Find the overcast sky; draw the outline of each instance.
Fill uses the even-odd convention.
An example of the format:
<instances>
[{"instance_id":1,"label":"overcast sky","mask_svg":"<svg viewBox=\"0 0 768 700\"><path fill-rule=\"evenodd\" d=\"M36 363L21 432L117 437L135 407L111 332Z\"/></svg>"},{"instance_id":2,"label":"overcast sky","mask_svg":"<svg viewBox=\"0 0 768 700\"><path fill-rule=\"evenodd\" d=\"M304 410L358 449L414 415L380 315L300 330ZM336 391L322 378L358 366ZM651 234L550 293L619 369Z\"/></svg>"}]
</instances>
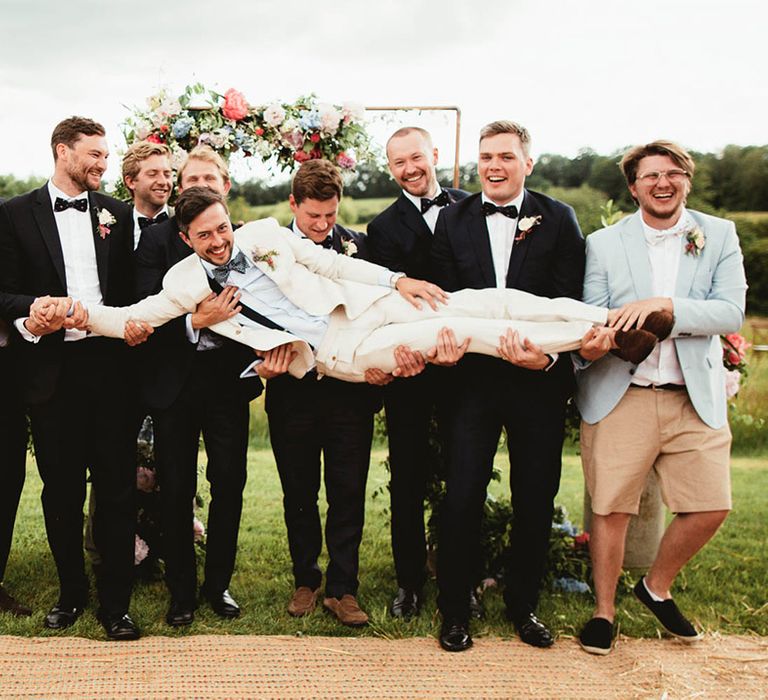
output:
<instances>
[{"instance_id":1,"label":"overcast sky","mask_svg":"<svg viewBox=\"0 0 768 700\"><path fill-rule=\"evenodd\" d=\"M49 175L52 166L49 141L53 125L70 114L89 116L105 124L113 154L125 146L118 126L133 107L162 86L178 92L196 80L221 92L235 86L254 104L293 99L312 90L329 102L356 101L366 105L458 105L462 111L462 161L475 160L477 130L486 122L507 117L526 125L532 133L534 156L547 152L571 156L587 146L603 154L653 138L670 138L699 151L716 151L728 144L768 144L768 89L766 48L767 4L764 0L451 0L303 0L155 1L111 2L103 0L0 0L0 174ZM450 164L453 148L452 123L446 116L400 115L394 124L418 123L434 130L444 165ZM394 126L372 127L382 138ZM117 176L117 156L107 177Z\"/></svg>"}]
</instances>

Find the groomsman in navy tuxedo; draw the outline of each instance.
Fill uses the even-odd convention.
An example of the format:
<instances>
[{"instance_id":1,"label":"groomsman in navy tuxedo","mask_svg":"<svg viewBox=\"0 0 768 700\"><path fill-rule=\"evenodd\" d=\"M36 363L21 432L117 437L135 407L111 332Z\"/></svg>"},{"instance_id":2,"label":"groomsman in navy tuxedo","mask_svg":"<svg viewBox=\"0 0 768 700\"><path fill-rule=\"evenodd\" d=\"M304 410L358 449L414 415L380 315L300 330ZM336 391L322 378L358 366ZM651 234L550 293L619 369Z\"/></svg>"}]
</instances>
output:
<instances>
[{"instance_id":1,"label":"groomsman in navy tuxedo","mask_svg":"<svg viewBox=\"0 0 768 700\"><path fill-rule=\"evenodd\" d=\"M318 503L321 474L320 459L322 455L328 509L325 530L329 562L326 574L324 606L344 624L351 626L365 625L369 618L357 603L359 550L364 525L365 491L370 460L374 414L381 408L381 389L370 384L345 382L329 377L319 378L313 369L300 380L287 374L268 380L265 406L268 415L271 442L284 493L284 513L292 562L295 590L288 604L288 614L298 617L311 613L315 608L322 581L318 560L322 547L322 534ZM368 259L366 236L336 223L343 185L338 169L328 160L312 160L303 164L294 176L289 202L294 218L289 227L295 235L350 257Z\"/></svg>"},{"instance_id":2,"label":"groomsman in navy tuxedo","mask_svg":"<svg viewBox=\"0 0 768 700\"><path fill-rule=\"evenodd\" d=\"M72 298L86 304L124 304L133 298L133 242L130 207L98 192L109 152L103 127L90 119L71 117L59 123L53 131L51 142L55 165L53 178L42 188L7 201L0 208L0 289L4 290L2 314L14 328L19 361L18 375L22 397L29 409L38 467L43 483L42 501L48 539L58 572L60 588L58 601L45 618L45 626L53 630L71 626L82 613L88 601L89 582L84 569L83 540L83 506L87 468L97 489L94 534L103 562L97 581L99 600L98 617L110 639L136 639L140 633L128 614L133 567L135 520L135 436L124 399L133 391L125 373L118 370L126 363L126 344L109 339L90 336L73 328L82 309L78 303L73 315L66 300L48 307L43 315L30 309L36 299L47 295Z\"/></svg>"},{"instance_id":3,"label":"groomsman in navy tuxedo","mask_svg":"<svg viewBox=\"0 0 768 700\"><path fill-rule=\"evenodd\" d=\"M209 326L237 314L239 295L229 288L211 294L193 313L160 327L145 345L141 378L141 396L153 419L156 463L161 495L161 520L166 577L171 599L165 622L174 627L192 624L197 603L196 557L193 535L193 502L197 488L198 449L201 432L205 443L208 460L206 475L212 488L208 514L205 577L200 593L221 618L236 618L241 609L228 590L234 569L246 473L250 401L263 391L259 377L241 379L240 374L253 360L253 351L207 330ZM166 271L193 252L182 240L175 216L143 229L136 255L136 299L141 299L159 291ZM202 185L224 196L231 187L226 163L207 145L193 149L178 173L178 191ZM145 188L156 217L165 186L166 155L158 154L142 160L136 176L127 171L124 179L136 198ZM143 146L137 145L136 154L145 152ZM267 365L258 370L266 376Z\"/></svg>"},{"instance_id":4,"label":"groomsman in navy tuxedo","mask_svg":"<svg viewBox=\"0 0 768 700\"><path fill-rule=\"evenodd\" d=\"M384 395L389 446L392 548L398 586L398 591L390 607L392 616L406 619L418 614L422 603L422 590L426 577L426 544L424 520L424 500L433 460L429 442L431 421L436 412L441 379L446 373L440 368L430 365L420 375L410 378L372 375L368 380L386 383ZM457 189L443 188L438 184L435 171L438 160L438 153L427 130L415 127L397 129L387 142L386 151L390 173L402 190L397 200L370 222L367 230L371 261L419 279L429 279L430 269L429 259L435 225L440 211L454 202L466 197L467 193Z\"/></svg>"},{"instance_id":5,"label":"groomsman in navy tuxedo","mask_svg":"<svg viewBox=\"0 0 768 700\"><path fill-rule=\"evenodd\" d=\"M471 646L466 593L476 568L483 506L502 427L506 430L514 517L510 552L505 568L505 599L507 614L524 643L545 648L554 642L548 628L534 616L545 563L555 498L559 485L566 402L572 390L573 376L570 358L546 356L539 347L511 332L500 340L502 359L469 355L462 358L464 347L454 348L453 360L461 360L451 378L450 406L445 427L451 438L447 453L446 497L441 505L438 556L439 607L444 619L439 641L445 650L460 651ZM512 288L547 297L580 297L584 270L584 241L571 207L523 187L533 167L528 130L510 121L497 121L481 129L478 170L483 190L442 211L438 219L432 249L433 281L449 292L464 288Z\"/></svg>"},{"instance_id":6,"label":"groomsman in navy tuxedo","mask_svg":"<svg viewBox=\"0 0 768 700\"><path fill-rule=\"evenodd\" d=\"M0 390L2 394L0 401L0 445L3 445L1 458L3 466L1 470L4 486L0 495L0 612L7 612L19 616L30 616L32 611L14 599L2 585L11 545L16 514L25 479L25 467L27 434L25 414L18 389L14 358L10 349L11 331L7 323L1 318L4 314L0 307ZM4 301L0 294L0 305ZM0 199L0 205L5 200Z\"/></svg>"}]
</instances>

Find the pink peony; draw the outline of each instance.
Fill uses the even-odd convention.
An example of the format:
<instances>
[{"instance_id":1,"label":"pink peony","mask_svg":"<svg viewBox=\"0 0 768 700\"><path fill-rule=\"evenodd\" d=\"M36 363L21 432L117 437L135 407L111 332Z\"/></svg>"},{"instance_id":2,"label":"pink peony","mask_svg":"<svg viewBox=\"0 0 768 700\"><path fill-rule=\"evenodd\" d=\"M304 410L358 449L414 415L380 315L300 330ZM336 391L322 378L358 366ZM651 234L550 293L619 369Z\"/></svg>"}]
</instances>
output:
<instances>
[{"instance_id":1,"label":"pink peony","mask_svg":"<svg viewBox=\"0 0 768 700\"><path fill-rule=\"evenodd\" d=\"M248 104L243 94L233 88L226 90L224 104L222 108L222 113L226 118L237 122L247 116L249 108Z\"/></svg>"},{"instance_id":2,"label":"pink peony","mask_svg":"<svg viewBox=\"0 0 768 700\"><path fill-rule=\"evenodd\" d=\"M141 467L137 467L137 489L146 493L150 493L154 490L156 481L154 471L145 467L139 466Z\"/></svg>"},{"instance_id":3,"label":"pink peony","mask_svg":"<svg viewBox=\"0 0 768 700\"><path fill-rule=\"evenodd\" d=\"M149 547L143 539L137 535L135 535L134 564L137 566L148 556L149 552Z\"/></svg>"},{"instance_id":4,"label":"pink peony","mask_svg":"<svg viewBox=\"0 0 768 700\"><path fill-rule=\"evenodd\" d=\"M193 529L194 541L198 542L202 541L205 535L205 528L202 522L195 516L193 519Z\"/></svg>"},{"instance_id":5,"label":"pink peony","mask_svg":"<svg viewBox=\"0 0 768 700\"><path fill-rule=\"evenodd\" d=\"M346 152L342 152L337 155L336 160L340 168L345 169L352 169L355 167L356 163L355 159L347 154Z\"/></svg>"}]
</instances>

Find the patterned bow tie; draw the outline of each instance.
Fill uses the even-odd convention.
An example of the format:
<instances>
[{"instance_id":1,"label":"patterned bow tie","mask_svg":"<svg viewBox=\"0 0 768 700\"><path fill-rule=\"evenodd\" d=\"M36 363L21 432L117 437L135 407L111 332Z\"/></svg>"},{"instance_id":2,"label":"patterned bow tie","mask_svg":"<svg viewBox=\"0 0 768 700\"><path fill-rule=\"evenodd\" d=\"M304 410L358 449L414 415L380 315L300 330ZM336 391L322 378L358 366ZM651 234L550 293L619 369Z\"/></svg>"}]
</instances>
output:
<instances>
[{"instance_id":1,"label":"patterned bow tie","mask_svg":"<svg viewBox=\"0 0 768 700\"><path fill-rule=\"evenodd\" d=\"M488 216L499 213L511 219L514 219L518 217L518 208L514 205L498 206L491 202L482 202L482 212L484 216Z\"/></svg>"},{"instance_id":2,"label":"patterned bow tie","mask_svg":"<svg viewBox=\"0 0 768 700\"><path fill-rule=\"evenodd\" d=\"M214 268L212 272L214 278L220 285L224 286L229 278L230 272L235 271L243 274L248 268L247 258L242 251L239 251L229 262L224 265Z\"/></svg>"},{"instance_id":3,"label":"patterned bow tie","mask_svg":"<svg viewBox=\"0 0 768 700\"><path fill-rule=\"evenodd\" d=\"M169 218L167 212L160 212L155 218L139 216L138 219L138 223L141 230L143 230L148 227L156 223L161 223Z\"/></svg>"},{"instance_id":4,"label":"patterned bow tie","mask_svg":"<svg viewBox=\"0 0 768 700\"><path fill-rule=\"evenodd\" d=\"M74 200L69 200L57 197L54 203L54 212L62 212L70 208L72 208L80 212L86 212L88 208L88 202L87 198L83 198Z\"/></svg>"},{"instance_id":5,"label":"patterned bow tie","mask_svg":"<svg viewBox=\"0 0 768 700\"><path fill-rule=\"evenodd\" d=\"M447 191L442 190L440 194L433 199L425 198L421 198L421 213L424 214L433 206L443 207L448 205L451 203Z\"/></svg>"}]
</instances>

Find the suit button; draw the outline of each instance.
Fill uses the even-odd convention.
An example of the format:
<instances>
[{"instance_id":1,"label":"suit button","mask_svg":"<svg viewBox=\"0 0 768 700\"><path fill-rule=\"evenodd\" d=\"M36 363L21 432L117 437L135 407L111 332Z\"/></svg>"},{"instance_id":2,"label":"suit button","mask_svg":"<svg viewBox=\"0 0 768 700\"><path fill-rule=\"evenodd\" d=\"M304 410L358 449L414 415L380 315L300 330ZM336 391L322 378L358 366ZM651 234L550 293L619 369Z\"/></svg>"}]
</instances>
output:
<instances>
[{"instance_id":1,"label":"suit button","mask_svg":"<svg viewBox=\"0 0 768 700\"><path fill-rule=\"evenodd\" d=\"M629 370L630 375L634 375L637 369L633 368Z\"/></svg>"},{"instance_id":2,"label":"suit button","mask_svg":"<svg viewBox=\"0 0 768 700\"><path fill-rule=\"evenodd\" d=\"M238 329L234 332L238 335L241 334L241 331L242 330Z\"/></svg>"},{"instance_id":3,"label":"suit button","mask_svg":"<svg viewBox=\"0 0 768 700\"><path fill-rule=\"evenodd\" d=\"M334 361L336 361L337 357L336 359L336 356L332 356L331 359Z\"/></svg>"}]
</instances>

